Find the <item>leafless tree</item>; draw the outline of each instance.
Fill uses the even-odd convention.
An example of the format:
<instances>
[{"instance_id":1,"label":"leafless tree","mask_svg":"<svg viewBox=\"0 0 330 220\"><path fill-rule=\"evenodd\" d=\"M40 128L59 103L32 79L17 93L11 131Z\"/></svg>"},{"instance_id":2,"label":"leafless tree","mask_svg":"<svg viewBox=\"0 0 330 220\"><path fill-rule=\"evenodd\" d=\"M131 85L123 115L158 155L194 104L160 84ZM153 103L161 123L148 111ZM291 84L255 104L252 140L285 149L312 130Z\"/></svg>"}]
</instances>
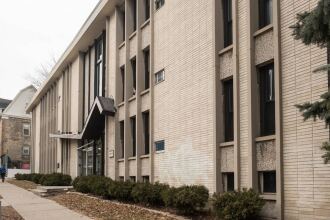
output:
<instances>
[{"instance_id":1,"label":"leafless tree","mask_svg":"<svg viewBox=\"0 0 330 220\"><path fill-rule=\"evenodd\" d=\"M56 63L57 62L55 56L52 56L49 61L42 64L38 67L36 68L35 73L31 74L32 73L27 74L26 78L34 87L39 88L42 86L42 85L47 79L52 69Z\"/></svg>"}]
</instances>

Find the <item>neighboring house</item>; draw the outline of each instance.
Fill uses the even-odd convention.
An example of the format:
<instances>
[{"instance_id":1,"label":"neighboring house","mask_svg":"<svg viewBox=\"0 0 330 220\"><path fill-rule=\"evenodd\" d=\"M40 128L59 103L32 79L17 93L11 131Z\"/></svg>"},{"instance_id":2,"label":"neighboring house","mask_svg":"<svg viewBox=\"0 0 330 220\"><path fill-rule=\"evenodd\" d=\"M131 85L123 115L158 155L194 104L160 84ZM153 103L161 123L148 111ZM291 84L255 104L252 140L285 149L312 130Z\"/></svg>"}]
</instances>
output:
<instances>
[{"instance_id":1,"label":"neighboring house","mask_svg":"<svg viewBox=\"0 0 330 220\"><path fill-rule=\"evenodd\" d=\"M26 169L30 169L30 159L31 137L31 115L26 113L26 108L31 99L37 90L33 86L29 86L24 89L20 91L9 105L5 109L2 114L0 121L0 146L1 164L7 166L7 168Z\"/></svg>"},{"instance_id":2,"label":"neighboring house","mask_svg":"<svg viewBox=\"0 0 330 220\"><path fill-rule=\"evenodd\" d=\"M28 108L33 116L32 172L46 173L61 172L74 176L95 174L108 176L116 180L163 182L176 186L187 184L204 184L211 192L221 192L247 188L252 188L260 192L266 203L264 215L280 219L328 219L330 212L330 166L323 163L321 146L330 136L322 121L304 121L294 105L317 99L328 90L328 74L312 74L313 69L327 62L327 49L320 49L294 40L290 26L295 23L296 14L316 7L317 0L296 1L262 0L258 1L210 0L101 0L52 71L49 79L37 92Z\"/></svg>"},{"instance_id":3,"label":"neighboring house","mask_svg":"<svg viewBox=\"0 0 330 220\"><path fill-rule=\"evenodd\" d=\"M0 98L0 119L2 114L2 113L10 103L12 101L10 100Z\"/></svg>"}]
</instances>

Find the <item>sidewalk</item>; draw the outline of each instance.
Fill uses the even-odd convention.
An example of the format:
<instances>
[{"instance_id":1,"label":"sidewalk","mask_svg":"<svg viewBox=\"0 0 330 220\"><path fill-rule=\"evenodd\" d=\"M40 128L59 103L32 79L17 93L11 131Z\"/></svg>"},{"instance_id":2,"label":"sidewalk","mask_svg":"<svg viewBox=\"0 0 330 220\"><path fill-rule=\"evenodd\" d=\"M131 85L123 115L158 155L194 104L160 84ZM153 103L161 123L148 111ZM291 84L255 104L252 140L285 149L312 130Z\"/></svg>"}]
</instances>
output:
<instances>
[{"instance_id":1,"label":"sidewalk","mask_svg":"<svg viewBox=\"0 0 330 220\"><path fill-rule=\"evenodd\" d=\"M3 203L11 205L25 220L77 220L88 220L91 219L87 217L70 210L60 205L53 201L43 198L39 197L28 191L8 183L0 183L0 195L3 197L2 202Z\"/></svg>"}]
</instances>

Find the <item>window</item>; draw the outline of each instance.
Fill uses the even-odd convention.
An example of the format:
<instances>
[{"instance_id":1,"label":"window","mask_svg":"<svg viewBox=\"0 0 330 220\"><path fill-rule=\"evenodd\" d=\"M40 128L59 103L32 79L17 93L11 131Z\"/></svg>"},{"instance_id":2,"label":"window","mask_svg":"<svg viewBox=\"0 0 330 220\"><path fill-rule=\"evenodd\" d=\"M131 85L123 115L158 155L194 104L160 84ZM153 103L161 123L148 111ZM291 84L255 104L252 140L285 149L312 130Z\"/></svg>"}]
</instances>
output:
<instances>
[{"instance_id":1,"label":"window","mask_svg":"<svg viewBox=\"0 0 330 220\"><path fill-rule=\"evenodd\" d=\"M137 27L137 0L132 0L132 9L133 25L133 33L136 29Z\"/></svg>"},{"instance_id":2,"label":"window","mask_svg":"<svg viewBox=\"0 0 330 220\"><path fill-rule=\"evenodd\" d=\"M121 151L121 158L124 158L124 138L125 140L124 135L124 121L121 121L120 124L120 135Z\"/></svg>"},{"instance_id":3,"label":"window","mask_svg":"<svg viewBox=\"0 0 330 220\"><path fill-rule=\"evenodd\" d=\"M119 181L124 182L124 176L119 176Z\"/></svg>"},{"instance_id":4,"label":"window","mask_svg":"<svg viewBox=\"0 0 330 220\"><path fill-rule=\"evenodd\" d=\"M145 21L147 21L150 17L150 0L144 0L145 12Z\"/></svg>"},{"instance_id":5,"label":"window","mask_svg":"<svg viewBox=\"0 0 330 220\"><path fill-rule=\"evenodd\" d=\"M143 183L149 183L150 182L149 177L150 176L142 176L142 179Z\"/></svg>"},{"instance_id":6,"label":"window","mask_svg":"<svg viewBox=\"0 0 330 220\"><path fill-rule=\"evenodd\" d=\"M130 182L134 182L132 183L136 182L136 176L130 176Z\"/></svg>"},{"instance_id":7,"label":"window","mask_svg":"<svg viewBox=\"0 0 330 220\"><path fill-rule=\"evenodd\" d=\"M123 66L120 68L121 78L122 94L121 101L124 102L125 98L125 66Z\"/></svg>"},{"instance_id":8,"label":"window","mask_svg":"<svg viewBox=\"0 0 330 220\"><path fill-rule=\"evenodd\" d=\"M234 191L234 173L232 172L228 172L230 173L224 173L222 174L223 186L223 191L226 192Z\"/></svg>"},{"instance_id":9,"label":"window","mask_svg":"<svg viewBox=\"0 0 330 220\"><path fill-rule=\"evenodd\" d=\"M155 0L155 2L156 10L160 9L165 3L165 0Z\"/></svg>"},{"instance_id":10,"label":"window","mask_svg":"<svg viewBox=\"0 0 330 220\"><path fill-rule=\"evenodd\" d=\"M159 71L155 74L155 84L159 84L161 82L165 80L165 70L164 69Z\"/></svg>"},{"instance_id":11,"label":"window","mask_svg":"<svg viewBox=\"0 0 330 220\"><path fill-rule=\"evenodd\" d=\"M259 89L260 111L260 136L264 136L271 135L275 134L275 101L274 78L274 64L270 64L259 68Z\"/></svg>"},{"instance_id":12,"label":"window","mask_svg":"<svg viewBox=\"0 0 330 220\"><path fill-rule=\"evenodd\" d=\"M136 93L136 58L134 58L131 60L132 74L133 90L133 97Z\"/></svg>"},{"instance_id":13,"label":"window","mask_svg":"<svg viewBox=\"0 0 330 220\"><path fill-rule=\"evenodd\" d=\"M161 141L159 141L155 142L156 151L164 151L165 149L165 141L163 140Z\"/></svg>"},{"instance_id":14,"label":"window","mask_svg":"<svg viewBox=\"0 0 330 220\"><path fill-rule=\"evenodd\" d=\"M104 96L104 92L103 89L104 87L103 82L104 84L103 75L103 64L104 54L103 49L104 51L104 45L103 40L104 42L103 34L97 41L95 45L95 71L94 90L94 98L97 96Z\"/></svg>"},{"instance_id":15,"label":"window","mask_svg":"<svg viewBox=\"0 0 330 220\"><path fill-rule=\"evenodd\" d=\"M143 121L144 137L144 148L145 146L144 154L147 155L151 152L150 151L149 148L150 150L149 141L150 141L149 136L150 138L149 131L150 133L149 128L149 112L144 112L142 116L143 116Z\"/></svg>"},{"instance_id":16,"label":"window","mask_svg":"<svg viewBox=\"0 0 330 220\"><path fill-rule=\"evenodd\" d=\"M272 0L259 0L259 27L260 29L272 23Z\"/></svg>"},{"instance_id":17,"label":"window","mask_svg":"<svg viewBox=\"0 0 330 220\"><path fill-rule=\"evenodd\" d=\"M232 25L232 0L224 0L222 1L223 9L223 13L224 31L224 48L231 45L232 43L233 33L232 35L233 30Z\"/></svg>"},{"instance_id":18,"label":"window","mask_svg":"<svg viewBox=\"0 0 330 220\"><path fill-rule=\"evenodd\" d=\"M259 189L260 193L276 193L276 171L265 171L263 172L259 172Z\"/></svg>"},{"instance_id":19,"label":"window","mask_svg":"<svg viewBox=\"0 0 330 220\"><path fill-rule=\"evenodd\" d=\"M137 118L133 117L129 120L131 120L131 129L132 145L132 155L133 157L136 156L136 119Z\"/></svg>"},{"instance_id":20,"label":"window","mask_svg":"<svg viewBox=\"0 0 330 220\"><path fill-rule=\"evenodd\" d=\"M121 23L121 30L122 28L121 33L122 41L125 41L125 4L123 4L119 9L119 16Z\"/></svg>"},{"instance_id":21,"label":"window","mask_svg":"<svg viewBox=\"0 0 330 220\"><path fill-rule=\"evenodd\" d=\"M28 146L23 146L22 151L22 155L25 156L29 156L30 154L30 147Z\"/></svg>"},{"instance_id":22,"label":"window","mask_svg":"<svg viewBox=\"0 0 330 220\"><path fill-rule=\"evenodd\" d=\"M30 136L30 124L23 124L23 135L26 136Z\"/></svg>"},{"instance_id":23,"label":"window","mask_svg":"<svg viewBox=\"0 0 330 220\"><path fill-rule=\"evenodd\" d=\"M149 89L150 87L150 53L149 48L143 51L144 55L144 64L145 72L144 70L145 78L144 76L145 80L144 79L145 86L145 90Z\"/></svg>"},{"instance_id":24,"label":"window","mask_svg":"<svg viewBox=\"0 0 330 220\"><path fill-rule=\"evenodd\" d=\"M234 80L230 79L223 82L223 88L224 108L224 136L225 142L228 142L233 141L234 137L234 127L233 108L233 81Z\"/></svg>"}]
</instances>

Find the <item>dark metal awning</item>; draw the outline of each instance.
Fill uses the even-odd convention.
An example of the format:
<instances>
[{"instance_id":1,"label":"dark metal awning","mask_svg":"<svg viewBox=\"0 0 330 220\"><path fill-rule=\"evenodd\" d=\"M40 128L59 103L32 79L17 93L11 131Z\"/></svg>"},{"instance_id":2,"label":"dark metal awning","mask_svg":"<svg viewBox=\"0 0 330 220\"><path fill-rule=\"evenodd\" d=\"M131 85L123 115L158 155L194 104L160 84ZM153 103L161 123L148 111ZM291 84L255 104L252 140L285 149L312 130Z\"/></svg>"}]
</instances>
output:
<instances>
[{"instance_id":1,"label":"dark metal awning","mask_svg":"<svg viewBox=\"0 0 330 220\"><path fill-rule=\"evenodd\" d=\"M77 140L84 139L91 139L100 135L100 132L102 132L104 128L105 124L105 116L114 116L116 112L116 109L114 105L114 100L111 98L100 97L96 97L93 104L91 108L88 116L86 120L83 128L81 132L77 134L67 133L56 134L52 134L48 135L52 138L67 139L73 139Z\"/></svg>"}]
</instances>

